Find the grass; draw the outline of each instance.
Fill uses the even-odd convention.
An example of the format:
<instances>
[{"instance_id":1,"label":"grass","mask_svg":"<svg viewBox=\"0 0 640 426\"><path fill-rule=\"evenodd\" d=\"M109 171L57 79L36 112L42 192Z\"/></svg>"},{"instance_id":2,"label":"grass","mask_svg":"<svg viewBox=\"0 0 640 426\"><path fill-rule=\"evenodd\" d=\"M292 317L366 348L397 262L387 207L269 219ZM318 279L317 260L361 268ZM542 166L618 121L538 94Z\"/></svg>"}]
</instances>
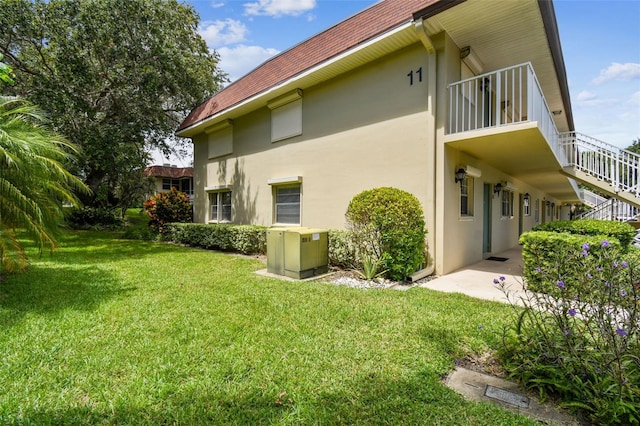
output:
<instances>
[{"instance_id":1,"label":"grass","mask_svg":"<svg viewBox=\"0 0 640 426\"><path fill-rule=\"evenodd\" d=\"M386 290L361 290L312 282L287 282L253 274L265 264L255 259L164 244L117 239L122 233L80 231L66 234L62 247L52 256L37 257L35 250L29 271L0 280L0 425L118 424L422 424L445 425L475 424L534 425L533 421L488 404L467 402L440 381L467 352L480 352L497 345L510 308L500 304L418 288L405 292Z\"/></svg>"}]
</instances>

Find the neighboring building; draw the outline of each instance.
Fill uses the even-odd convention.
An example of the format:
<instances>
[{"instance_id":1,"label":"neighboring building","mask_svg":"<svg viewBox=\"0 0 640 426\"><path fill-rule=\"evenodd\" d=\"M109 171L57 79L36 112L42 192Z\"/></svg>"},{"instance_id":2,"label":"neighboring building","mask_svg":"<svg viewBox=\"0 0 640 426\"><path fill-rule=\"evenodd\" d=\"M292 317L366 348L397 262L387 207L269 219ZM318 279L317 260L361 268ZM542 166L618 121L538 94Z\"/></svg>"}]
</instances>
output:
<instances>
[{"instance_id":1,"label":"neighboring building","mask_svg":"<svg viewBox=\"0 0 640 426\"><path fill-rule=\"evenodd\" d=\"M163 166L155 165L145 168L145 175L150 176L154 178L154 194L151 195L170 191L173 186L178 190L187 194L192 201L194 195L193 176L193 167L179 168L175 165L165 164Z\"/></svg>"},{"instance_id":2,"label":"neighboring building","mask_svg":"<svg viewBox=\"0 0 640 426\"><path fill-rule=\"evenodd\" d=\"M428 249L439 274L447 273L518 244L519 235L537 224L569 216L570 204L581 200L575 179L591 183L583 165L587 144L574 130L567 82L553 5L547 0L491 1L385 0L276 56L195 108L179 127L177 135L192 138L194 146L194 213L196 222L343 228L345 211L351 198L363 190L384 186L398 187L415 195L423 205L428 231ZM625 195L638 199L637 177L636 188L623 187Z\"/></svg>"}]
</instances>

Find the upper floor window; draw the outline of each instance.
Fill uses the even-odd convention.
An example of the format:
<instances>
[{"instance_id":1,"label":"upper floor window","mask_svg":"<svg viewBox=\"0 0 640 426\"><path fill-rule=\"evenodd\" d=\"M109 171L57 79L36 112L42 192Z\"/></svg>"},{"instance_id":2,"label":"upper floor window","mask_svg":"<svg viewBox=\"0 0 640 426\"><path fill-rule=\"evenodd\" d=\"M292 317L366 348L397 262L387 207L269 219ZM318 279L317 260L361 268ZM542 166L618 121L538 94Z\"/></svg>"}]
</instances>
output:
<instances>
[{"instance_id":1,"label":"upper floor window","mask_svg":"<svg viewBox=\"0 0 640 426\"><path fill-rule=\"evenodd\" d=\"M268 102L268 106L271 110L271 141L274 142L297 136L302 134L302 90L296 88L296 90Z\"/></svg>"}]
</instances>

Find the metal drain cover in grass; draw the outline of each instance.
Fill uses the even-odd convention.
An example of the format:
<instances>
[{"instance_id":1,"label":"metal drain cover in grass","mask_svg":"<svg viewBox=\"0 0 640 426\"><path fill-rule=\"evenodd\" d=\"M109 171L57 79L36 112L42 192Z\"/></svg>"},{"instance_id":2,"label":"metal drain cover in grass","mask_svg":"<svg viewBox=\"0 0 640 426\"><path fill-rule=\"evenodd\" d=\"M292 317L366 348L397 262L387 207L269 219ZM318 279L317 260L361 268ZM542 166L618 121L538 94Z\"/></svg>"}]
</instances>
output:
<instances>
[{"instance_id":1,"label":"metal drain cover in grass","mask_svg":"<svg viewBox=\"0 0 640 426\"><path fill-rule=\"evenodd\" d=\"M492 257L488 257L487 260L496 261L498 261L503 262L508 260L508 258L504 257L490 256Z\"/></svg>"},{"instance_id":2,"label":"metal drain cover in grass","mask_svg":"<svg viewBox=\"0 0 640 426\"><path fill-rule=\"evenodd\" d=\"M496 399L514 406L522 408L529 408L530 402L529 398L520 394L516 393L497 387L490 385L486 385L485 396L491 398Z\"/></svg>"}]
</instances>

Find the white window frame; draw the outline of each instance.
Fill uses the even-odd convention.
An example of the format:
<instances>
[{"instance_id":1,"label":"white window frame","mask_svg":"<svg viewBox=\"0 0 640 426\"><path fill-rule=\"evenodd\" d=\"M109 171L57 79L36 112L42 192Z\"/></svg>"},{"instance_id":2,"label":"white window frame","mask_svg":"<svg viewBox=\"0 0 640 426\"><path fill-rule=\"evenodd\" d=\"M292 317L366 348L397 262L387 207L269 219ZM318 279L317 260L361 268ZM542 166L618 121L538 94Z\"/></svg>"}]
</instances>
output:
<instances>
[{"instance_id":1,"label":"white window frame","mask_svg":"<svg viewBox=\"0 0 640 426\"><path fill-rule=\"evenodd\" d=\"M292 184L274 185L273 192L274 224L279 225L301 225L302 221L302 187L301 183L294 183ZM279 215L279 207L290 206L298 205L298 221L282 221ZM298 202L279 202L278 198L281 191L296 188L298 191Z\"/></svg>"},{"instance_id":2,"label":"white window frame","mask_svg":"<svg viewBox=\"0 0 640 426\"><path fill-rule=\"evenodd\" d=\"M231 189L221 189L223 190L209 191L208 192L209 212L208 210L209 218L208 222L213 223L231 223L233 219L233 210L232 205L233 195ZM225 195L228 195L228 204L223 203ZM227 207L228 217L225 217L225 206Z\"/></svg>"},{"instance_id":3,"label":"white window frame","mask_svg":"<svg viewBox=\"0 0 640 426\"><path fill-rule=\"evenodd\" d=\"M460 201L460 207L459 212L461 218L474 218L474 189L475 187L474 182L474 178L468 175L460 182L460 187L459 191L460 195L459 199ZM466 212L462 211L466 203Z\"/></svg>"},{"instance_id":4,"label":"white window frame","mask_svg":"<svg viewBox=\"0 0 640 426\"><path fill-rule=\"evenodd\" d=\"M514 192L509 190L503 189L501 196L501 218L514 218Z\"/></svg>"}]
</instances>

